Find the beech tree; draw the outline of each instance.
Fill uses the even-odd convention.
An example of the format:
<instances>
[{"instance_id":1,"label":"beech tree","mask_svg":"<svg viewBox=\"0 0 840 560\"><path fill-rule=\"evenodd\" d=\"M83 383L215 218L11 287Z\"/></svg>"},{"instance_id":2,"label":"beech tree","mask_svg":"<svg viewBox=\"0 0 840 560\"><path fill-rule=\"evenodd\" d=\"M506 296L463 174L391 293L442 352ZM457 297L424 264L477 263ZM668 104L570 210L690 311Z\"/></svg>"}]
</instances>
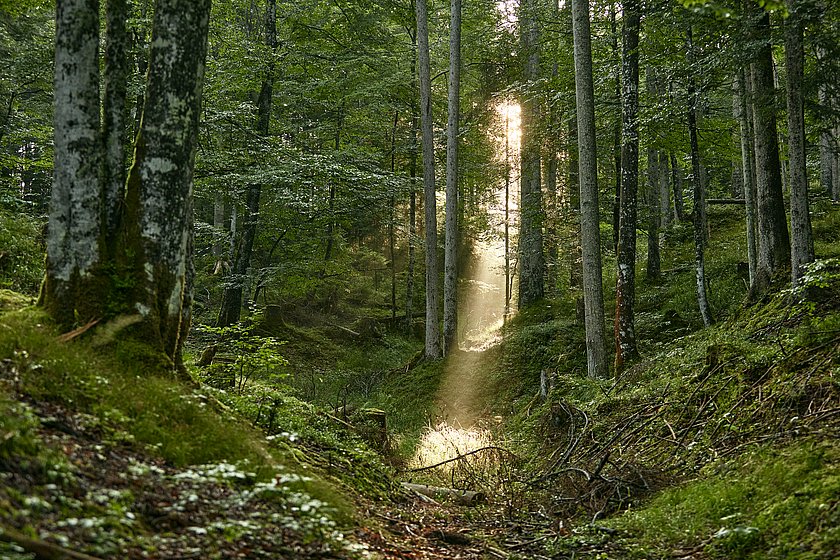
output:
<instances>
[{"instance_id":1,"label":"beech tree","mask_svg":"<svg viewBox=\"0 0 840 560\"><path fill-rule=\"evenodd\" d=\"M442 353L438 320L438 284L436 197L435 182L433 123L431 97L431 75L426 0L416 0L416 7L418 47L418 64L421 126L422 138L423 180L424 188L426 259L426 315L425 338L425 356L432 359L441 357Z\"/></svg>"},{"instance_id":2,"label":"beech tree","mask_svg":"<svg viewBox=\"0 0 840 560\"><path fill-rule=\"evenodd\" d=\"M62 327L125 313L133 317L135 335L161 353L175 366L180 366L181 348L191 319L192 285L192 178L204 68L210 6L210 0L158 0L156 4L142 123L134 148L134 161L128 176L124 200L119 200L116 231L108 225L103 208L108 200L98 171L102 155L99 98L99 8L97 0L58 0L56 24L55 109L55 171L48 232L46 276L40 300ZM113 253L107 249L109 239L114 238ZM107 73L115 65L106 65Z\"/></svg>"},{"instance_id":3,"label":"beech tree","mask_svg":"<svg viewBox=\"0 0 840 560\"><path fill-rule=\"evenodd\" d=\"M451 5L448 98L447 147L446 157L445 250L443 334L444 344L444 352L448 354L457 348L457 298L458 276L457 256L458 236L458 145L460 102L461 0L452 0Z\"/></svg>"},{"instance_id":4,"label":"beech tree","mask_svg":"<svg viewBox=\"0 0 840 560\"><path fill-rule=\"evenodd\" d=\"M761 13L752 14L751 36L759 45L750 67L751 75L751 95L756 164L758 250L755 289L762 290L768 285L773 275L790 264L790 243L784 206L781 167L779 152L776 115L774 99L775 93L772 52L770 38L770 15L761 8L753 8Z\"/></svg>"},{"instance_id":5,"label":"beech tree","mask_svg":"<svg viewBox=\"0 0 840 560\"><path fill-rule=\"evenodd\" d=\"M787 96L790 184L790 217L792 238L791 253L792 283L796 285L804 271L802 266L814 260L814 249L809 210L807 174L806 170L804 101L803 96L804 66L804 57L802 15L803 3L799 0L787 0L789 16L785 23L785 55L787 82Z\"/></svg>"},{"instance_id":6,"label":"beech tree","mask_svg":"<svg viewBox=\"0 0 840 560\"><path fill-rule=\"evenodd\" d=\"M702 176L697 119L697 108L699 97L696 86L694 74L690 74L688 81L688 107L687 116L690 140L693 192L693 214L695 261L695 273L696 291L699 310L705 326L710 326L713 321L706 290L705 258L706 230L707 225L705 183ZM689 66L694 67L695 58L693 52L694 48L691 25L688 28L687 46Z\"/></svg>"},{"instance_id":7,"label":"beech tree","mask_svg":"<svg viewBox=\"0 0 840 560\"><path fill-rule=\"evenodd\" d=\"M605 320L604 316L600 238L598 192L597 159L591 42L588 0L572 0L576 98L578 161L579 169L582 265L588 376L598 378L605 378L609 374L606 353Z\"/></svg>"},{"instance_id":8,"label":"beech tree","mask_svg":"<svg viewBox=\"0 0 840 560\"><path fill-rule=\"evenodd\" d=\"M543 216L541 185L540 143L538 130L540 113L539 101L533 91L526 91L521 100L521 155L520 200L519 263L519 287L518 306L522 308L544 297L544 263L542 230ZM536 10L537 6L535 0L523 0L520 5L520 23L521 45L525 59L523 77L530 90L535 89L535 83L539 76L540 55L539 50L539 33Z\"/></svg>"},{"instance_id":9,"label":"beech tree","mask_svg":"<svg viewBox=\"0 0 840 560\"><path fill-rule=\"evenodd\" d=\"M617 276L615 334L616 345L615 368L617 373L621 372L627 363L638 356L634 320L636 239L639 143L638 127L639 63L640 6L637 0L625 0L623 15L622 68L622 123L621 168L622 174L620 204L619 234L617 260L618 264Z\"/></svg>"}]
</instances>

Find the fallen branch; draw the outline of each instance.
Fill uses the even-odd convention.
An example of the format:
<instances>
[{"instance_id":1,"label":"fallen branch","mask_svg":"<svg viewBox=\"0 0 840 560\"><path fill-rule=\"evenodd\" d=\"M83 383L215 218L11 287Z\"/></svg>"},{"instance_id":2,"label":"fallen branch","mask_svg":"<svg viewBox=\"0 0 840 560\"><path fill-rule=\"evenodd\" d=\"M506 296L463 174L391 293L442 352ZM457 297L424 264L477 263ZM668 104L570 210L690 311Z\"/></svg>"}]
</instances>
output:
<instances>
[{"instance_id":1,"label":"fallen branch","mask_svg":"<svg viewBox=\"0 0 840 560\"><path fill-rule=\"evenodd\" d=\"M409 483L402 483L402 486L427 497L437 498L442 496L452 499L457 503L470 506L475 505L484 501L486 497L483 493L469 490L462 490Z\"/></svg>"},{"instance_id":2,"label":"fallen branch","mask_svg":"<svg viewBox=\"0 0 840 560\"><path fill-rule=\"evenodd\" d=\"M66 549L54 544L40 540L32 539L13 529L5 527L0 527L0 540L14 544L35 555L36 560L101 560L98 558L82 553Z\"/></svg>"},{"instance_id":3,"label":"fallen branch","mask_svg":"<svg viewBox=\"0 0 840 560\"><path fill-rule=\"evenodd\" d=\"M506 449L496 446L486 446L460 455L429 466L408 469L402 472L420 472L430 470L444 465L453 462L464 459L468 457L479 453L480 452L490 450L495 450L504 452L517 459L519 458L512 452Z\"/></svg>"}]
</instances>

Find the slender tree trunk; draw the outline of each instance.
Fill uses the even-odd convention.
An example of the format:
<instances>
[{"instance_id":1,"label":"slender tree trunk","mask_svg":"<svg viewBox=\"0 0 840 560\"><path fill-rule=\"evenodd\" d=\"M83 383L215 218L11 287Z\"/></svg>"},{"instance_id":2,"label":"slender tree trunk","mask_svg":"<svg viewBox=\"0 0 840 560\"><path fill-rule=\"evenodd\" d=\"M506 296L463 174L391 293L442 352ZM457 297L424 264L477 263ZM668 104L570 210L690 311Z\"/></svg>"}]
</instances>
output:
<instances>
[{"instance_id":1,"label":"slender tree trunk","mask_svg":"<svg viewBox=\"0 0 840 560\"><path fill-rule=\"evenodd\" d=\"M638 169L639 149L638 118L639 55L638 50L640 27L640 9L638 0L624 0L622 69L623 75L622 102L623 127L622 142L622 183L620 207L618 266L617 277L615 335L616 345L615 372L620 374L628 363L638 357L634 324L635 276L637 211Z\"/></svg>"},{"instance_id":2,"label":"slender tree trunk","mask_svg":"<svg viewBox=\"0 0 840 560\"><path fill-rule=\"evenodd\" d=\"M391 303L392 321L396 320L397 307L396 300L397 281L396 278L396 241L395 232L396 210L396 198L392 193L390 203L390 211L388 232L389 238L389 249L391 281ZM396 137L399 120L399 112L395 110L391 136L391 145L390 170L392 175L396 175Z\"/></svg>"},{"instance_id":3,"label":"slender tree trunk","mask_svg":"<svg viewBox=\"0 0 840 560\"><path fill-rule=\"evenodd\" d=\"M539 129L540 112L539 103L534 93L527 93L521 101L520 214L519 251L519 279L518 308L523 308L542 298L544 294L544 263L542 230L543 222ZM536 3L532 0L524 0L520 6L521 36L521 46L526 55L524 79L533 86L539 77L539 35L536 14Z\"/></svg>"},{"instance_id":4,"label":"slender tree trunk","mask_svg":"<svg viewBox=\"0 0 840 560\"><path fill-rule=\"evenodd\" d=\"M622 120L616 117L613 124L613 158L614 180L614 194L612 204L613 248L614 253L618 256L619 248L620 226L620 207L622 184ZM610 3L610 15L612 55L615 70L614 77L614 92L616 105L620 108L622 104L622 85L621 80L622 76L622 63L619 49L618 34L615 3ZM617 109L615 115L621 114Z\"/></svg>"},{"instance_id":5,"label":"slender tree trunk","mask_svg":"<svg viewBox=\"0 0 840 560\"><path fill-rule=\"evenodd\" d=\"M650 141L647 150L647 187L646 192L648 219L647 243L648 247L647 256L646 277L651 280L656 280L660 277L661 269L661 263L659 243L659 231L661 223L660 212L661 198L660 194L659 165L659 153ZM656 99L655 77L652 68L648 66L646 73L646 82L648 94L652 100Z\"/></svg>"},{"instance_id":6,"label":"slender tree trunk","mask_svg":"<svg viewBox=\"0 0 840 560\"><path fill-rule=\"evenodd\" d=\"M511 173L510 140L510 118L509 114L510 104L506 102L505 117L505 217L504 232L505 254L505 305L504 318L506 320L510 313L511 291L512 291L511 278L510 255L510 195Z\"/></svg>"},{"instance_id":7,"label":"slender tree trunk","mask_svg":"<svg viewBox=\"0 0 840 560\"><path fill-rule=\"evenodd\" d=\"M804 272L804 265L814 260L814 248L809 211L808 189L806 167L804 105L802 89L804 78L804 58L802 16L798 11L803 6L800 0L787 0L789 16L785 23L785 54L787 81L787 95L790 172L791 250L792 284L796 285Z\"/></svg>"},{"instance_id":8,"label":"slender tree trunk","mask_svg":"<svg viewBox=\"0 0 840 560\"><path fill-rule=\"evenodd\" d=\"M762 43L751 66L752 92L757 182L758 248L757 271L755 286L759 291L765 289L774 275L790 264L790 243L784 206L781 170L778 144L774 98L775 93L770 35L769 15L764 10L753 30L754 37Z\"/></svg>"},{"instance_id":9,"label":"slender tree trunk","mask_svg":"<svg viewBox=\"0 0 840 560\"><path fill-rule=\"evenodd\" d=\"M688 123L690 140L693 183L693 201L694 205L693 214L695 257L695 270L696 290L699 309L705 326L711 326L713 320L708 300L706 287L704 254L706 242L706 211L705 182L702 177L700 154L698 137L696 111L698 99L693 73L688 79ZM694 68L693 44L692 31L689 27L687 48L689 68Z\"/></svg>"},{"instance_id":10,"label":"slender tree trunk","mask_svg":"<svg viewBox=\"0 0 840 560\"><path fill-rule=\"evenodd\" d=\"M129 17L127 0L108 0L106 6L106 34L103 109L103 140L104 148L103 171L103 195L105 235L109 247L114 242L125 192L126 170L126 120L127 84L129 77L128 38L126 23Z\"/></svg>"},{"instance_id":11,"label":"slender tree trunk","mask_svg":"<svg viewBox=\"0 0 840 560\"><path fill-rule=\"evenodd\" d=\"M587 360L587 369L589 377L604 378L608 376L602 281L597 174L597 158L594 109L594 96L589 9L588 0L572 0L575 72L579 164L581 231Z\"/></svg>"},{"instance_id":12,"label":"slender tree trunk","mask_svg":"<svg viewBox=\"0 0 840 560\"><path fill-rule=\"evenodd\" d=\"M259 222L259 213L261 193L261 185L256 183L248 186L246 190L246 214L241 236L233 253L231 268L223 294L216 326L223 327L238 322L240 318L245 286L248 276L253 248ZM267 136L269 132L273 95L274 65L273 59L268 65L257 102L257 118L255 127L258 135ZM268 0L264 19L266 44L274 53L278 46L276 30L276 0ZM232 230L231 235L236 234Z\"/></svg>"},{"instance_id":13,"label":"slender tree trunk","mask_svg":"<svg viewBox=\"0 0 840 560\"><path fill-rule=\"evenodd\" d=\"M832 127L828 116L832 108L828 79L823 77L820 81L818 89L818 99L822 114L823 114L819 139L820 153L820 186L825 191L828 196L832 196L834 182L833 177L833 164L835 159L832 148L833 141L832 136ZM819 66L822 67L826 56L824 49L818 47L817 52L817 61Z\"/></svg>"},{"instance_id":14,"label":"slender tree trunk","mask_svg":"<svg viewBox=\"0 0 840 560\"><path fill-rule=\"evenodd\" d=\"M192 201L193 171L204 71L210 7L210 0L158 0L154 18L153 39L150 46L148 83L141 129L135 145L134 164L130 170L126 193L126 212L121 229L122 267L129 268L137 283L128 301L143 319L140 328L143 338L164 352L182 372L181 351L191 320L192 287L193 209Z\"/></svg>"},{"instance_id":15,"label":"slender tree trunk","mask_svg":"<svg viewBox=\"0 0 840 560\"><path fill-rule=\"evenodd\" d=\"M416 186L418 155L419 107L415 100L412 104L410 139L409 169L410 183L409 206L408 243L408 259L406 285L406 331L410 336L412 324L414 297L414 275L416 260ZM419 91L419 85L417 77L417 42L415 33L412 37L412 58L411 62L413 91Z\"/></svg>"},{"instance_id":16,"label":"slender tree trunk","mask_svg":"<svg viewBox=\"0 0 840 560\"><path fill-rule=\"evenodd\" d=\"M221 236L221 232L223 232L224 228L225 208L224 193L220 191L216 191L214 198L214 223L213 221L215 238L212 249L213 254L216 260L213 273L214 275L223 273L224 268L223 260L224 248Z\"/></svg>"},{"instance_id":17,"label":"slender tree trunk","mask_svg":"<svg viewBox=\"0 0 840 560\"><path fill-rule=\"evenodd\" d=\"M433 123L432 116L430 62L426 0L416 0L419 74L421 106L421 119L423 158L425 226L426 252L426 321L425 354L427 358L435 359L442 357L442 352L438 319L438 281L437 248L436 194L435 185Z\"/></svg>"},{"instance_id":18,"label":"slender tree trunk","mask_svg":"<svg viewBox=\"0 0 840 560\"><path fill-rule=\"evenodd\" d=\"M443 329L444 353L448 354L458 348L457 334L458 242L458 144L460 104L461 4L461 0L451 0L450 49L448 96L446 183L444 294L444 306Z\"/></svg>"},{"instance_id":19,"label":"slender tree trunk","mask_svg":"<svg viewBox=\"0 0 840 560\"><path fill-rule=\"evenodd\" d=\"M666 151L662 150L659 153L659 176L660 184L659 188L660 210L660 214L662 222L662 227L666 229L670 227L673 217L671 208L669 159Z\"/></svg>"},{"instance_id":20,"label":"slender tree trunk","mask_svg":"<svg viewBox=\"0 0 840 560\"><path fill-rule=\"evenodd\" d=\"M575 294L575 302L576 320L578 324L585 324L586 318L586 308L583 293L583 265L581 241L581 200L580 195L578 133L577 114L576 110L568 122L568 141L567 145L568 163L568 210L571 215L572 223L572 234L570 238L568 251L569 271L569 281L570 291Z\"/></svg>"},{"instance_id":21,"label":"slender tree trunk","mask_svg":"<svg viewBox=\"0 0 840 560\"><path fill-rule=\"evenodd\" d=\"M545 293L550 299L557 296L559 270L559 237L558 232L559 208L557 183L559 160L560 139L562 135L562 112L557 102L550 102L548 110L548 138L546 144L545 184L547 199L545 205L544 227L545 231ZM553 4L553 16L555 20L560 21L560 11L559 0L555 0ZM556 60L552 64L551 76L553 80L557 78L559 66ZM554 40L555 48L559 48L559 33Z\"/></svg>"},{"instance_id":22,"label":"slender tree trunk","mask_svg":"<svg viewBox=\"0 0 840 560\"><path fill-rule=\"evenodd\" d=\"M752 290L755 281L757 266L757 254L756 185L754 167L754 145L748 99L747 82L745 72L742 68L737 74L735 82L736 88L736 96L738 103L738 116L740 131L741 155L746 213L747 251L750 289Z\"/></svg>"},{"instance_id":23,"label":"slender tree trunk","mask_svg":"<svg viewBox=\"0 0 840 560\"><path fill-rule=\"evenodd\" d=\"M61 327L68 328L78 320L84 322L100 316L102 312L96 268L100 263L102 247L100 234L102 229L100 177L101 154L100 147L99 62L99 0L58 0L56 7L55 70L54 95L55 108L54 117L54 170L47 239L46 277L42 288L41 303Z\"/></svg>"}]
</instances>

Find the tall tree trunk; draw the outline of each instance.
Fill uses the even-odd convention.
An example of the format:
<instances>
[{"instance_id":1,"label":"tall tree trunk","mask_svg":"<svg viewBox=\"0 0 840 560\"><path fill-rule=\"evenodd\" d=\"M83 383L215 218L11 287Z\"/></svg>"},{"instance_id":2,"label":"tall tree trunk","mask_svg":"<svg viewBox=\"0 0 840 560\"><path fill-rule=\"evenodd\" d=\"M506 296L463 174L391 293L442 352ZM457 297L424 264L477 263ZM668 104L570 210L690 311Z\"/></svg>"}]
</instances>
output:
<instances>
[{"instance_id":1,"label":"tall tree trunk","mask_svg":"<svg viewBox=\"0 0 840 560\"><path fill-rule=\"evenodd\" d=\"M54 111L54 170L47 240L46 275L40 302L63 329L72 326L77 319L83 322L101 316L97 267L101 258L101 213L100 165L102 160L100 147L99 63L98 58L99 36L99 0L58 0L56 7Z\"/></svg>"},{"instance_id":2,"label":"tall tree trunk","mask_svg":"<svg viewBox=\"0 0 840 560\"><path fill-rule=\"evenodd\" d=\"M192 287L193 210L192 199L194 163L207 43L210 0L157 0L149 59L149 72L142 125L135 144L134 161L127 184L125 214L121 227L121 259L118 269L127 268L137 283L127 301L143 319L139 329L146 341L163 351L182 372L181 351L191 320Z\"/></svg>"},{"instance_id":3,"label":"tall tree trunk","mask_svg":"<svg viewBox=\"0 0 840 560\"><path fill-rule=\"evenodd\" d=\"M396 276L396 240L395 233L396 211L396 199L392 191L390 203L390 212L388 229L389 243L389 254L391 281L391 307L392 321L396 320L397 307L396 300L397 283ZM396 175L396 153L397 149L396 138L399 121L399 112L395 109L391 137L391 141L390 170L392 175Z\"/></svg>"},{"instance_id":4,"label":"tall tree trunk","mask_svg":"<svg viewBox=\"0 0 840 560\"><path fill-rule=\"evenodd\" d=\"M585 324L586 318L586 308L583 293L583 263L581 241L581 206L579 172L579 160L577 110L569 120L567 149L568 159L568 210L571 215L573 233L570 237L568 252L569 276L569 283L570 291L575 294L575 301L576 321L580 324Z\"/></svg>"},{"instance_id":5,"label":"tall tree trunk","mask_svg":"<svg viewBox=\"0 0 840 560\"><path fill-rule=\"evenodd\" d=\"M411 105L412 109L410 137L409 169L410 183L409 206L408 243L408 259L406 285L406 331L410 336L413 317L414 291L414 275L416 260L416 184L418 156L419 106L415 100ZM412 58L411 62L413 91L419 91L419 85L417 77L417 40L416 32L411 36L412 44Z\"/></svg>"},{"instance_id":6,"label":"tall tree trunk","mask_svg":"<svg viewBox=\"0 0 840 560\"><path fill-rule=\"evenodd\" d=\"M448 95L448 106L446 178L445 227L444 300L443 334L444 344L444 353L448 354L458 349L457 332L457 303L458 269L457 255L458 241L458 144L460 105L461 8L461 0L451 0L450 49Z\"/></svg>"},{"instance_id":7,"label":"tall tree trunk","mask_svg":"<svg viewBox=\"0 0 840 560\"><path fill-rule=\"evenodd\" d=\"M819 139L820 153L820 186L825 191L828 196L832 196L834 182L833 175L833 170L835 157L832 149L833 144L831 120L828 116L832 108L830 93L829 92L830 86L827 78L821 78L818 89L818 100L823 116L821 120L821 127ZM826 55L823 48L817 48L817 57L818 65L822 67Z\"/></svg>"},{"instance_id":8,"label":"tall tree trunk","mask_svg":"<svg viewBox=\"0 0 840 560\"><path fill-rule=\"evenodd\" d=\"M754 166L754 145L748 96L746 74L744 69L740 69L737 73L735 84L735 96L738 102L738 112L737 116L740 128L741 155L746 213L747 250L750 290L752 290L755 281L757 266L757 240L756 197L756 184Z\"/></svg>"},{"instance_id":9,"label":"tall tree trunk","mask_svg":"<svg viewBox=\"0 0 840 560\"><path fill-rule=\"evenodd\" d=\"M760 17L753 30L753 37L762 43L751 66L752 113L754 121L757 185L758 247L757 272L755 286L757 290L765 289L774 275L790 264L790 243L784 206L781 170L778 144L774 98L775 94L772 54L770 40L770 26L769 15L761 9Z\"/></svg>"},{"instance_id":10,"label":"tall tree trunk","mask_svg":"<svg viewBox=\"0 0 840 560\"><path fill-rule=\"evenodd\" d=\"M440 358L442 354L438 316L438 284L436 198L434 162L434 145L431 94L430 60L426 0L416 0L419 74L423 160L426 257L426 311L425 356L433 359Z\"/></svg>"},{"instance_id":11,"label":"tall tree trunk","mask_svg":"<svg viewBox=\"0 0 840 560\"><path fill-rule=\"evenodd\" d=\"M622 183L622 121L616 116L613 125L613 154L614 190L612 204L613 248L614 253L618 256L619 248L620 226L620 207ZM616 5L612 1L610 8L611 49L614 71L614 93L616 106L620 108L622 103L622 92L621 85L622 65L619 47L616 11ZM619 115L621 111L615 111L615 115Z\"/></svg>"},{"instance_id":12,"label":"tall tree trunk","mask_svg":"<svg viewBox=\"0 0 840 560\"><path fill-rule=\"evenodd\" d=\"M251 256L259 222L259 213L261 193L261 184L255 183L248 186L246 190L246 214L241 235L232 257L231 270L226 282L216 326L223 327L238 322L240 318L245 286L251 261ZM267 136L269 132L273 95L274 65L273 58L268 64L257 102L257 118L255 126L258 135ZM278 46L276 30L276 0L267 0L264 23L266 45L275 53Z\"/></svg>"},{"instance_id":13,"label":"tall tree trunk","mask_svg":"<svg viewBox=\"0 0 840 560\"><path fill-rule=\"evenodd\" d=\"M798 11L803 7L800 0L787 0L789 16L785 23L785 54L787 81L787 95L790 172L791 250L792 284L797 285L804 271L804 265L814 260L814 248L809 211L808 188L806 168L804 108L802 88L804 79L804 59L802 14Z\"/></svg>"},{"instance_id":14,"label":"tall tree trunk","mask_svg":"<svg viewBox=\"0 0 840 560\"><path fill-rule=\"evenodd\" d=\"M107 0L106 9L106 34L103 109L103 141L104 147L103 172L103 196L105 235L108 245L112 245L117 231L122 201L125 193L126 169L126 118L127 84L129 77L128 36L127 30L128 10L127 0Z\"/></svg>"},{"instance_id":15,"label":"tall tree trunk","mask_svg":"<svg viewBox=\"0 0 840 560\"><path fill-rule=\"evenodd\" d=\"M648 218L647 237L647 258L646 275L648 279L656 280L660 277L661 269L661 263L659 243L659 231L661 223L660 210L661 197L660 193L659 166L659 154L652 142L648 142L647 153L647 185L646 194ZM652 68L648 66L646 72L646 84L648 93L651 99L655 101L657 89L655 85L656 81Z\"/></svg>"},{"instance_id":16,"label":"tall tree trunk","mask_svg":"<svg viewBox=\"0 0 840 560\"><path fill-rule=\"evenodd\" d=\"M583 283L585 310L585 322L588 376L596 378L608 377L602 279L597 173L597 158L594 109L594 96L589 9L588 0L572 0L576 96L579 166L582 257L583 263Z\"/></svg>"},{"instance_id":17,"label":"tall tree trunk","mask_svg":"<svg viewBox=\"0 0 840 560\"><path fill-rule=\"evenodd\" d=\"M506 101L505 110L505 215L504 232L505 254L505 299L504 320L506 321L510 313L510 305L512 293L512 288L510 258L510 196L511 174L510 137L510 103Z\"/></svg>"},{"instance_id":18,"label":"tall tree trunk","mask_svg":"<svg viewBox=\"0 0 840 560\"><path fill-rule=\"evenodd\" d=\"M638 357L634 324L635 275L637 211L638 169L639 150L638 117L639 54L638 50L640 27L640 9L638 0L625 0L623 14L622 72L623 76L622 101L623 128L622 139L622 184L620 206L619 241L616 298L615 338L616 342L615 371L620 374L628 363Z\"/></svg>"},{"instance_id":19,"label":"tall tree trunk","mask_svg":"<svg viewBox=\"0 0 840 560\"><path fill-rule=\"evenodd\" d=\"M545 183L547 199L545 205L545 217L544 221L545 237L545 294L550 298L556 297L557 293L559 270L559 237L558 232L559 210L557 183L562 119L562 113L557 102L550 102L548 109L548 138L546 144ZM553 11L554 20L560 21L560 11L559 0L554 0ZM552 63L551 80L556 79L559 67L556 60ZM559 48L559 33L554 40L555 48Z\"/></svg>"},{"instance_id":20,"label":"tall tree trunk","mask_svg":"<svg viewBox=\"0 0 840 560\"><path fill-rule=\"evenodd\" d=\"M695 270L696 290L699 309L705 326L710 326L713 320L708 300L706 287L704 254L706 242L706 209L705 182L702 177L702 172L698 137L696 111L698 99L693 73L688 79L688 122L690 141L693 182L693 214L695 261ZM689 26L687 47L689 68L693 68L694 64L692 31Z\"/></svg>"},{"instance_id":21,"label":"tall tree trunk","mask_svg":"<svg viewBox=\"0 0 840 560\"><path fill-rule=\"evenodd\" d=\"M527 93L521 101L521 151L519 263L519 280L518 307L523 308L542 298L544 294L544 262L542 229L543 221L539 129L540 112L538 99L535 93ZM537 6L535 0L524 0L520 6L521 36L521 46L526 55L524 78L534 89L539 76L539 35L536 10Z\"/></svg>"}]
</instances>

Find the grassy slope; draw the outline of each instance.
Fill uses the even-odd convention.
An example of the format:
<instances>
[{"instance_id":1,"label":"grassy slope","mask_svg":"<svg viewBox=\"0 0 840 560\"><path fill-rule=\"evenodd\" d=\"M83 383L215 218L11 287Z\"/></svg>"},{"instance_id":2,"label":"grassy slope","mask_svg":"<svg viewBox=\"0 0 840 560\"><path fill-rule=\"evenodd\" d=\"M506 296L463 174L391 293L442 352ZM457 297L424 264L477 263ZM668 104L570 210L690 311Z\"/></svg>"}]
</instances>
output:
<instances>
[{"instance_id":1,"label":"grassy slope","mask_svg":"<svg viewBox=\"0 0 840 560\"><path fill-rule=\"evenodd\" d=\"M791 308L787 295L774 296L744 308L745 283L738 276L740 221L736 211L715 211L707 261L713 307L720 323L701 331L693 293L693 271L679 263L690 262L690 239L676 231L666 245L663 282L639 281L637 327L643 359L615 382L599 383L586 379L582 329L569 318L567 302L552 302L519 315L506 338L488 395L494 395L497 411L507 416L507 440L522 443L520 452L532 458L528 489L550 511L575 518L581 527L595 518L623 531L624 539L605 545L603 530L558 541L557 552L616 557L667 557L675 550L721 558L832 558L840 549L837 458L840 423L837 412L840 401L840 264L820 272L823 286L806 291L806 304ZM814 211L818 257L837 257L840 252L840 211L823 203ZM554 375L554 389L546 403L535 401L541 369Z\"/></svg>"},{"instance_id":2,"label":"grassy slope","mask_svg":"<svg viewBox=\"0 0 840 560\"><path fill-rule=\"evenodd\" d=\"M356 436L349 434L311 406L276 388L244 395L186 387L145 368L137 347L113 341L119 337L108 324L84 339L61 343L40 310L26 308L0 315L0 432L0 517L7 528L104 556L142 550L175 555L197 548L212 557L230 555L233 541L255 550L279 542L292 546L285 553L305 557L330 551L352 558L355 549L343 539L341 528L351 524L356 496L383 497L391 488L384 465ZM3 293L4 306L18 307L20 298ZM13 554L0 543L0 557ZM194 496L192 505L179 501L185 496Z\"/></svg>"}]
</instances>

